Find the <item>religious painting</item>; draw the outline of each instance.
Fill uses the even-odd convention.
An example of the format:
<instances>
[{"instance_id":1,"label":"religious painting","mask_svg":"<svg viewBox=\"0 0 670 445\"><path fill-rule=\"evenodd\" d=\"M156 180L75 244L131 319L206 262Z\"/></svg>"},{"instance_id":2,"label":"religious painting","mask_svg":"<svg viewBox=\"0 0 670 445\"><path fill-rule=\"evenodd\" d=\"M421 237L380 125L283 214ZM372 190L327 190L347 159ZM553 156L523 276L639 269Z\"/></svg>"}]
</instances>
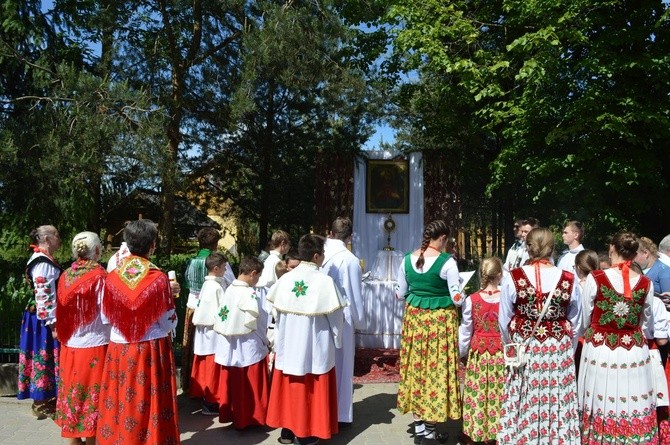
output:
<instances>
[{"instance_id":1,"label":"religious painting","mask_svg":"<svg viewBox=\"0 0 670 445\"><path fill-rule=\"evenodd\" d=\"M409 165L407 160L375 160L367 159L366 180L366 213L409 213Z\"/></svg>"}]
</instances>

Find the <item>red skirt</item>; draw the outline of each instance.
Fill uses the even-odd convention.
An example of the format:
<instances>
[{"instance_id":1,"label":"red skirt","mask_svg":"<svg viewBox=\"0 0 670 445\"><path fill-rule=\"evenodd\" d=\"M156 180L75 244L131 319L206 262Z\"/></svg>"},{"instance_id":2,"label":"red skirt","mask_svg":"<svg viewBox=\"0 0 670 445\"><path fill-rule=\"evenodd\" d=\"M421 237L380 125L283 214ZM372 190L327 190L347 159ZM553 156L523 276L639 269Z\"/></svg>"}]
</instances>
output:
<instances>
[{"instance_id":1,"label":"red skirt","mask_svg":"<svg viewBox=\"0 0 670 445\"><path fill-rule=\"evenodd\" d=\"M110 343L105 361L104 373L101 387L98 426L96 438L99 445L114 444L149 444L172 445L180 443L178 424L176 390L176 375L170 337L136 343L124 344Z\"/></svg>"},{"instance_id":2,"label":"red skirt","mask_svg":"<svg viewBox=\"0 0 670 445\"><path fill-rule=\"evenodd\" d=\"M246 367L219 366L220 376L218 387L219 415L219 421L223 423L232 422L235 429L242 429L252 425L265 425L270 389L266 358L254 364Z\"/></svg>"},{"instance_id":3,"label":"red skirt","mask_svg":"<svg viewBox=\"0 0 670 445\"><path fill-rule=\"evenodd\" d=\"M221 366L215 363L213 353L208 355L194 355L193 363L191 369L189 388L189 395L194 398L204 398L206 402L214 403L218 403L218 388L220 376L220 370Z\"/></svg>"},{"instance_id":4,"label":"red skirt","mask_svg":"<svg viewBox=\"0 0 670 445\"><path fill-rule=\"evenodd\" d=\"M55 422L61 429L61 436L68 438L94 437L96 433L100 388L107 345L85 348L71 348L61 343L60 354L60 379L57 402Z\"/></svg>"},{"instance_id":5,"label":"red skirt","mask_svg":"<svg viewBox=\"0 0 670 445\"><path fill-rule=\"evenodd\" d=\"M271 392L266 425L277 428L289 428L297 437L308 437L313 436L323 439L330 439L332 435L338 433L338 418L336 372L334 366L328 373L319 375L309 374L302 376L287 375L275 368L273 372Z\"/></svg>"}]
</instances>

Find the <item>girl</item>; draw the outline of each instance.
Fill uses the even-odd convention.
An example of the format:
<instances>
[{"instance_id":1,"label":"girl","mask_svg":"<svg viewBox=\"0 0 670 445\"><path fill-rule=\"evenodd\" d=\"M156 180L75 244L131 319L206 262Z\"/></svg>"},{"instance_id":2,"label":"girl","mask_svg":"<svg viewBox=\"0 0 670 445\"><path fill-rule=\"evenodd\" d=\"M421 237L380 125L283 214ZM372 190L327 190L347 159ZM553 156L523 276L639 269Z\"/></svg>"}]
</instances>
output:
<instances>
[{"instance_id":1,"label":"girl","mask_svg":"<svg viewBox=\"0 0 670 445\"><path fill-rule=\"evenodd\" d=\"M499 423L500 402L504 383L504 362L500 332L498 324L498 312L500 297L499 284L502 278L502 261L496 257L490 257L483 260L480 267L481 290L466 299L462 309L462 318L459 330L459 347L461 359L466 364L463 403L463 430L469 441L495 443L496 436L500 428Z\"/></svg>"}]
</instances>

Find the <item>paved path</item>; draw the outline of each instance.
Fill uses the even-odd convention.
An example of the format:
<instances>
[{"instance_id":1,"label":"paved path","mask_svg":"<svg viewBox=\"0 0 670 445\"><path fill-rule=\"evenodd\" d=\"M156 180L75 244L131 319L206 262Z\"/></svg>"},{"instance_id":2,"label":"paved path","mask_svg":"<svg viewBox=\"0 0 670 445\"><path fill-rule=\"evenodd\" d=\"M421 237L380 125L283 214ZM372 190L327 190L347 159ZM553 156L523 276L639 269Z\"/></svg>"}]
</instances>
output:
<instances>
[{"instance_id":1,"label":"paved path","mask_svg":"<svg viewBox=\"0 0 670 445\"><path fill-rule=\"evenodd\" d=\"M354 398L354 422L352 426L342 430L330 440L320 442L325 445L357 444L362 445L410 445L414 443L408 432L408 427L411 422L411 414L401 415L395 407L396 401L397 383L355 385ZM179 395L181 441L185 445L205 445L216 444L235 445L278 444L279 430L258 427L239 432L235 430L229 424L220 424L215 416L201 416L199 404L185 396ZM53 445L62 443L58 428L50 419L36 420L31 414L31 401L19 401L12 397L1 397L0 402L0 445ZM458 421L438 426L441 430L449 432L450 438L447 444L452 445L457 444L456 437L459 430Z\"/></svg>"}]
</instances>

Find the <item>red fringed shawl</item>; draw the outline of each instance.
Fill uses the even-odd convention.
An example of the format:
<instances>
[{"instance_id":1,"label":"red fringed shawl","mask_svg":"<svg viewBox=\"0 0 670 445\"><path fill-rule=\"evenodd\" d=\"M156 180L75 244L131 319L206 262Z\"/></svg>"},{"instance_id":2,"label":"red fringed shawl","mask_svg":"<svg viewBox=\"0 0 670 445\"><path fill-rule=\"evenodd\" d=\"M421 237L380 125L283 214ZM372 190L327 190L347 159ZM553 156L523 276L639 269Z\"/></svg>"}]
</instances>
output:
<instances>
[{"instance_id":1,"label":"red fringed shawl","mask_svg":"<svg viewBox=\"0 0 670 445\"><path fill-rule=\"evenodd\" d=\"M98 293L103 289L106 272L102 266L92 261L77 261L59 277L57 291L57 326L59 338L62 342L67 343L74 333L81 327L92 323L98 315Z\"/></svg>"},{"instance_id":2,"label":"red fringed shawl","mask_svg":"<svg viewBox=\"0 0 670 445\"><path fill-rule=\"evenodd\" d=\"M105 295L103 303L103 310L111 325L119 331L128 342L138 342L143 338L150 326L156 322L167 311L174 308L174 301L167 275L145 258L132 255L123 260L122 264L107 276L105 288Z\"/></svg>"}]
</instances>

